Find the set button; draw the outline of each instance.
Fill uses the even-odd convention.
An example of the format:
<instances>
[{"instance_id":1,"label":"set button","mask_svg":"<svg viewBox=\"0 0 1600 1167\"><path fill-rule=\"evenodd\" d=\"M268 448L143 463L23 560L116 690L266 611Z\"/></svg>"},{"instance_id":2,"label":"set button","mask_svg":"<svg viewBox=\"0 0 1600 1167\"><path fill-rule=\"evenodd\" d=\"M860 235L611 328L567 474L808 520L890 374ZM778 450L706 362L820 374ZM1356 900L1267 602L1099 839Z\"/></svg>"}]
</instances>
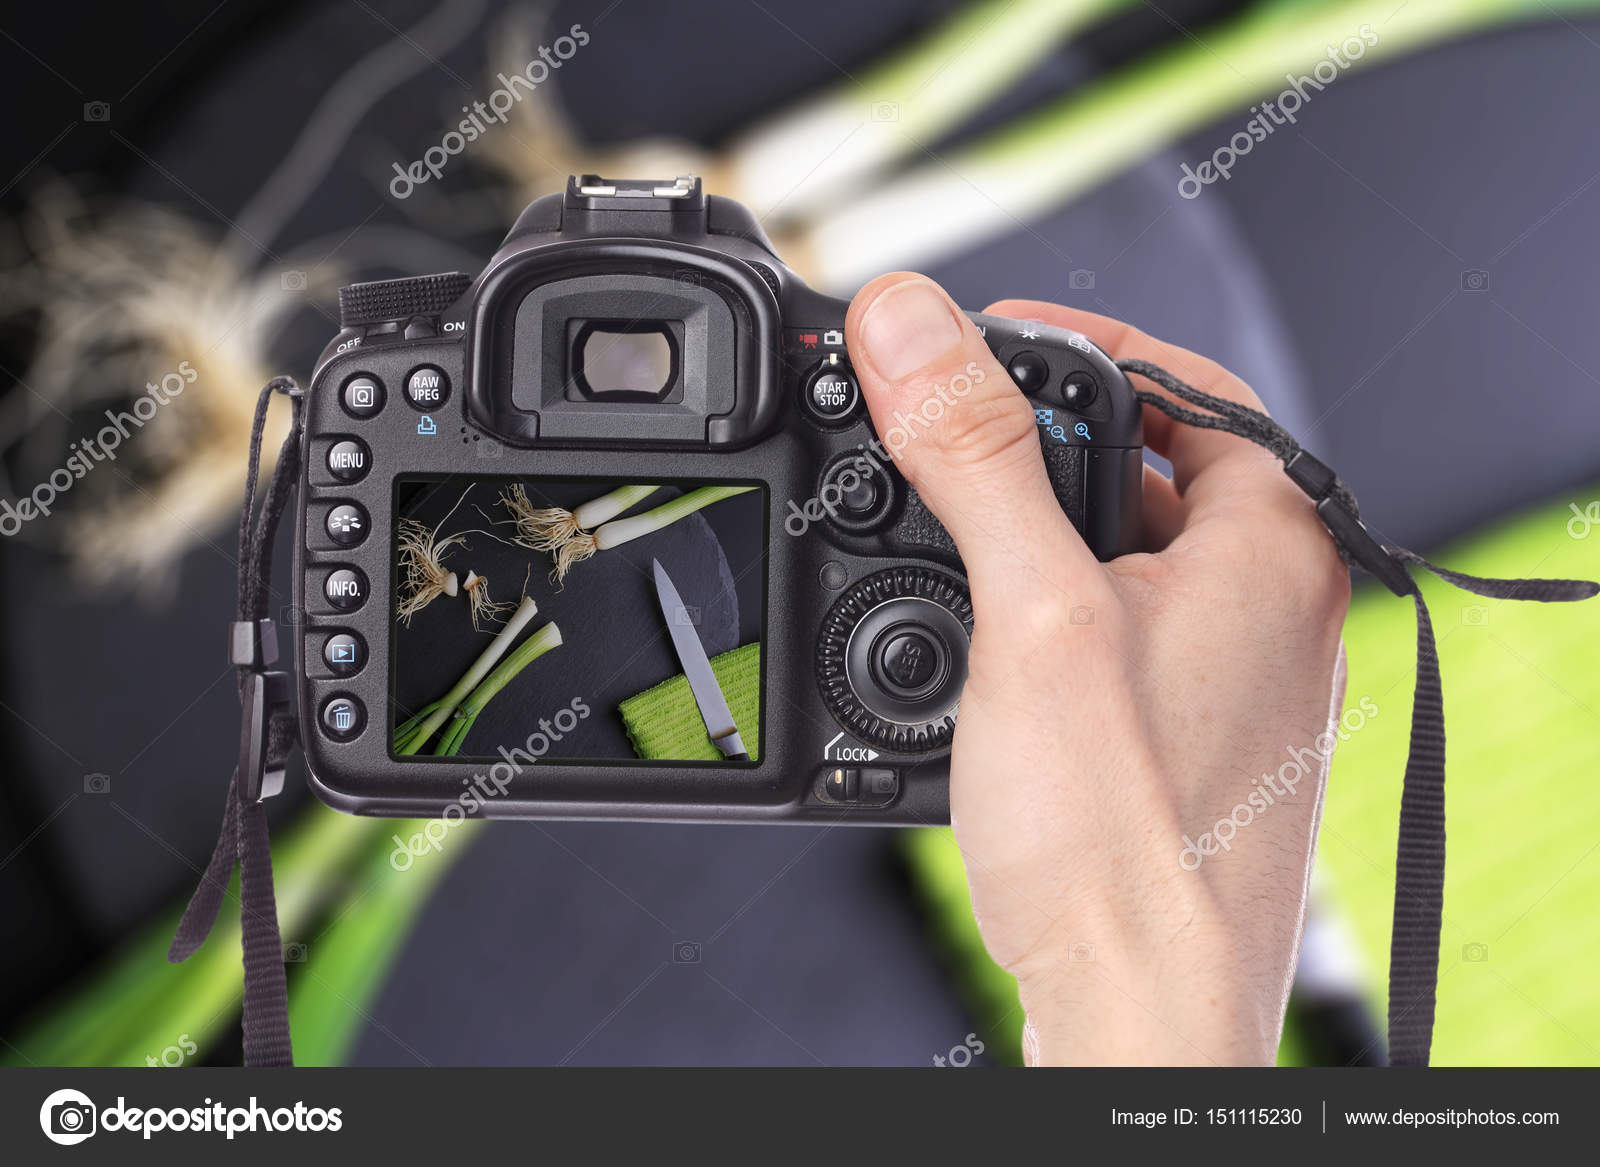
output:
<instances>
[{"instance_id":1,"label":"set button","mask_svg":"<svg viewBox=\"0 0 1600 1167\"><path fill-rule=\"evenodd\" d=\"M363 573L353 568L338 568L326 577L324 584L325 599L336 610L345 612L354 611L364 604L368 595L368 583Z\"/></svg>"},{"instance_id":2,"label":"set button","mask_svg":"<svg viewBox=\"0 0 1600 1167\"><path fill-rule=\"evenodd\" d=\"M360 439L346 438L338 441L329 447L326 458L326 462L329 473L340 482L353 483L363 478L370 468L371 460L370 450Z\"/></svg>"},{"instance_id":3,"label":"set button","mask_svg":"<svg viewBox=\"0 0 1600 1167\"><path fill-rule=\"evenodd\" d=\"M404 389L407 401L415 409L423 413L435 413L448 398L450 391L449 379L441 370L433 366L423 365L412 371L407 377Z\"/></svg>"},{"instance_id":4,"label":"set button","mask_svg":"<svg viewBox=\"0 0 1600 1167\"><path fill-rule=\"evenodd\" d=\"M325 529L330 539L342 547L352 547L358 545L366 538L369 527L367 514L360 505L352 503L345 503L334 506L328 511L325 522Z\"/></svg>"},{"instance_id":5,"label":"set button","mask_svg":"<svg viewBox=\"0 0 1600 1167\"><path fill-rule=\"evenodd\" d=\"M341 401L344 409L349 415L358 419L368 419L379 413L383 407L386 394L381 382L370 374L360 373L345 381L341 393Z\"/></svg>"}]
</instances>

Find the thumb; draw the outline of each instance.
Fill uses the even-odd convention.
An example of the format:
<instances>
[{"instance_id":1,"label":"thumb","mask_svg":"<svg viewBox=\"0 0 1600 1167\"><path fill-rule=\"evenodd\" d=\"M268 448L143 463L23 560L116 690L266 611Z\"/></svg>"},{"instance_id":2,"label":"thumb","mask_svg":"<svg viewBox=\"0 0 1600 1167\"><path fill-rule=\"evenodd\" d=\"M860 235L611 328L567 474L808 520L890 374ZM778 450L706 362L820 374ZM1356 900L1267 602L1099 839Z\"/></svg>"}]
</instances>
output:
<instances>
[{"instance_id":1,"label":"thumb","mask_svg":"<svg viewBox=\"0 0 1600 1167\"><path fill-rule=\"evenodd\" d=\"M1059 588L1063 572L1083 571L1097 563L1057 502L1044 466L1033 408L991 353L974 326L937 284L915 273L895 273L872 280L853 299L846 319L847 345L881 443L955 541L975 592L1009 592L1038 585L1035 576L1043 573Z\"/></svg>"}]
</instances>

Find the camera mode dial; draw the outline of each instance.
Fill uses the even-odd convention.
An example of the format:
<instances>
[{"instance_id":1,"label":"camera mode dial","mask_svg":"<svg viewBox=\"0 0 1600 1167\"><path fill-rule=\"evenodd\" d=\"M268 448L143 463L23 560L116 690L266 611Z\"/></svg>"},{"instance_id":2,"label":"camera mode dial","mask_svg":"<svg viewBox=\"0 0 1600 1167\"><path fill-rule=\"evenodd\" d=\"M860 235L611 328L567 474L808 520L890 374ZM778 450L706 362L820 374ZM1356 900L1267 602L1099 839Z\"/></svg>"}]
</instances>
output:
<instances>
[{"instance_id":1,"label":"camera mode dial","mask_svg":"<svg viewBox=\"0 0 1600 1167\"><path fill-rule=\"evenodd\" d=\"M859 581L832 605L824 620L818 643L817 674L824 701L839 724L864 742L898 753L926 752L947 746L953 735L956 713L966 676L973 612L965 587L939 571L920 566L893 568Z\"/></svg>"}]
</instances>

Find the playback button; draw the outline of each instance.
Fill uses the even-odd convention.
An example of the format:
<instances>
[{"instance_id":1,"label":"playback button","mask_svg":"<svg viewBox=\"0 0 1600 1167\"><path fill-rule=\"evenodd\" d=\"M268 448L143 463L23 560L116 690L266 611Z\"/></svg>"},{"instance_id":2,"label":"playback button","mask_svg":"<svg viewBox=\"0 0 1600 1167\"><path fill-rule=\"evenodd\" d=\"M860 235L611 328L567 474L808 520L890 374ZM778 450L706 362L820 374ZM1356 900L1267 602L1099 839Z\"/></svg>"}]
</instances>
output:
<instances>
[{"instance_id":1,"label":"playback button","mask_svg":"<svg viewBox=\"0 0 1600 1167\"><path fill-rule=\"evenodd\" d=\"M329 637L324 644L323 653L325 664L334 675L343 677L353 675L364 666L366 654L366 647L360 637L350 633L340 633Z\"/></svg>"}]
</instances>

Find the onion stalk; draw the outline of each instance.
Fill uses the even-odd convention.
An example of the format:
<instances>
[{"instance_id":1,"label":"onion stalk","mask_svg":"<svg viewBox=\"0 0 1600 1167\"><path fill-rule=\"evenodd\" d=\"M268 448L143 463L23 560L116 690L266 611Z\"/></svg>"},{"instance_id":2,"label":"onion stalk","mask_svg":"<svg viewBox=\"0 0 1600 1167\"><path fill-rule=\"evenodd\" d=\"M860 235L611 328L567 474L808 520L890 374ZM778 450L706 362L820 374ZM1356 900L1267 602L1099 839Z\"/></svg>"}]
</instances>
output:
<instances>
[{"instance_id":1,"label":"onion stalk","mask_svg":"<svg viewBox=\"0 0 1600 1167\"><path fill-rule=\"evenodd\" d=\"M752 486L715 485L695 488L653 509L638 515L614 519L599 526L593 532L579 531L557 550L553 578L559 583L574 565L589 558L598 551L608 550L645 535L662 529L713 503L754 490Z\"/></svg>"},{"instance_id":2,"label":"onion stalk","mask_svg":"<svg viewBox=\"0 0 1600 1167\"><path fill-rule=\"evenodd\" d=\"M458 706L501 659L537 612L537 605L531 598L524 596L519 606L469 669L443 697L420 710L396 728L391 746L395 755L414 755L423 746L455 711Z\"/></svg>"},{"instance_id":3,"label":"onion stalk","mask_svg":"<svg viewBox=\"0 0 1600 1167\"><path fill-rule=\"evenodd\" d=\"M433 751L436 756L455 755L482 710L492 698L526 666L564 642L559 627L551 622L538 629L486 676L456 708Z\"/></svg>"},{"instance_id":4,"label":"onion stalk","mask_svg":"<svg viewBox=\"0 0 1600 1167\"><path fill-rule=\"evenodd\" d=\"M790 221L851 200L857 190L905 156L921 153L1032 70L1066 38L1110 14L1131 6L1134 0L987 0L966 6L927 33L847 81L759 123L741 135L729 150L725 174L731 193L764 220Z\"/></svg>"},{"instance_id":5,"label":"onion stalk","mask_svg":"<svg viewBox=\"0 0 1600 1167\"><path fill-rule=\"evenodd\" d=\"M1275 0L1091 85L981 141L845 202L809 222L798 240L799 252L813 257L818 286L852 290L881 271L928 263L966 250L1092 188L1174 140L1287 87L1286 73L1305 73L1335 45L1369 23L1380 39L1350 69L1395 59L1406 51L1507 23L1595 10L1595 0L1411 0L1398 8L1363 0L1308 3L1303 0Z\"/></svg>"}]
</instances>

